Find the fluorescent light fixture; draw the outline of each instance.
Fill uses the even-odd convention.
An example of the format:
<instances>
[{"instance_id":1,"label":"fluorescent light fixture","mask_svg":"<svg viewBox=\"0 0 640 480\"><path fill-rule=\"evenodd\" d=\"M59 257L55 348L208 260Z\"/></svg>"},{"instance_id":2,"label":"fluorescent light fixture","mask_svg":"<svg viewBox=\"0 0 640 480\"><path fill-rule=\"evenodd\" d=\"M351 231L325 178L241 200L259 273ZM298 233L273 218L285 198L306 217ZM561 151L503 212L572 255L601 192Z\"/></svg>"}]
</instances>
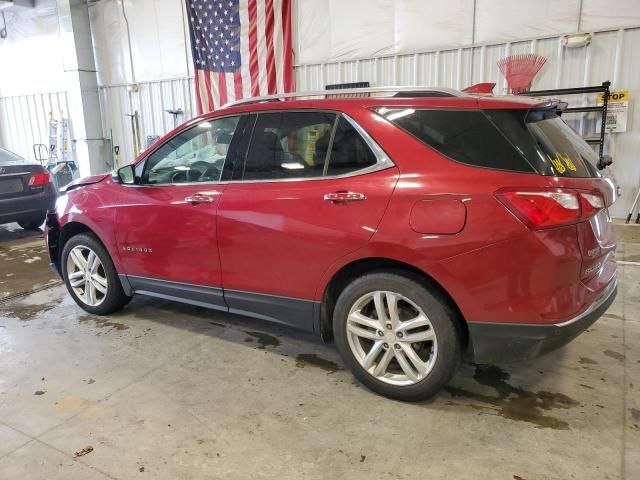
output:
<instances>
[{"instance_id":1,"label":"fluorescent light fixture","mask_svg":"<svg viewBox=\"0 0 640 480\"><path fill-rule=\"evenodd\" d=\"M566 35L562 37L562 43L565 48L579 48L590 44L593 36L589 33L577 33L575 34Z\"/></svg>"}]
</instances>

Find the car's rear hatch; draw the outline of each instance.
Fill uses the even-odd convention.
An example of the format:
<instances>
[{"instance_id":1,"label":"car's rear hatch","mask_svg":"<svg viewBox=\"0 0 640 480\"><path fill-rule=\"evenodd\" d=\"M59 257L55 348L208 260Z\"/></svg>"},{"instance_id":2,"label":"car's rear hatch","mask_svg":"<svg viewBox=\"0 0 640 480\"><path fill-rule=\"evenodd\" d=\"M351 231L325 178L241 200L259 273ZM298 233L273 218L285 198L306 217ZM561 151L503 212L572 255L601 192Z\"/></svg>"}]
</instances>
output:
<instances>
[{"instance_id":1,"label":"car's rear hatch","mask_svg":"<svg viewBox=\"0 0 640 480\"><path fill-rule=\"evenodd\" d=\"M594 291L603 288L615 274L615 263L613 255L616 246L611 219L607 208L616 200L614 184L599 173L596 167L598 157L594 150L572 129L564 122L553 108L540 108L528 111L524 116L524 129L530 136L519 138L513 133L516 124L521 124L521 112L516 110L508 113L513 117L511 129L500 128L514 144L521 149L535 170L542 175L553 177L554 186L561 192L576 193L579 211L576 219L577 239L583 259L580 278L585 285ZM500 125L501 121L496 121L496 125Z\"/></svg>"}]
</instances>

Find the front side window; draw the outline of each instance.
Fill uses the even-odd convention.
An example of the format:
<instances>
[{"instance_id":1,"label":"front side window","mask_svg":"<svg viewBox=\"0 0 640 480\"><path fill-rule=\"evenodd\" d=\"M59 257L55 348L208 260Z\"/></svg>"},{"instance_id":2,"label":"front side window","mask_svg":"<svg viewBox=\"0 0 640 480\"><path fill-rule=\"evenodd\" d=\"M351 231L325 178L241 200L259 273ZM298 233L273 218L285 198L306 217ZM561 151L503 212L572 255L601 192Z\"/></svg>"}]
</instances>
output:
<instances>
[{"instance_id":1,"label":"front side window","mask_svg":"<svg viewBox=\"0 0 640 480\"><path fill-rule=\"evenodd\" d=\"M164 144L147 158L141 178L141 184L173 184L203 182L215 182L220 181L223 168L234 133L240 117L226 117L209 121L204 121L180 133Z\"/></svg>"}]
</instances>

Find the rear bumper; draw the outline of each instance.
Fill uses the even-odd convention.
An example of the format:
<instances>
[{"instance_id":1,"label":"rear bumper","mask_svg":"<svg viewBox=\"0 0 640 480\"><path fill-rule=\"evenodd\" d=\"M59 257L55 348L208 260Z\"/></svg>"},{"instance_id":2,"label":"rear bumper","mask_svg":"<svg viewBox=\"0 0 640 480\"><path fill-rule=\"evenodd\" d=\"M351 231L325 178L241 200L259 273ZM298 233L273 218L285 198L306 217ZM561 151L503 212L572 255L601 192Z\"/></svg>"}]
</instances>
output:
<instances>
[{"instance_id":1,"label":"rear bumper","mask_svg":"<svg viewBox=\"0 0 640 480\"><path fill-rule=\"evenodd\" d=\"M571 341L588 328L603 315L615 299L617 292L617 280L615 276L601 294L584 312L571 319L561 323L548 325L516 324L481 322L468 322L473 360L478 363L499 363L532 359L558 348Z\"/></svg>"},{"instance_id":2,"label":"rear bumper","mask_svg":"<svg viewBox=\"0 0 640 480\"><path fill-rule=\"evenodd\" d=\"M40 193L11 198L0 199L0 224L13 222L38 215L42 215L42 219L44 222L45 212L54 208L57 195L55 190L52 186L48 186Z\"/></svg>"}]
</instances>

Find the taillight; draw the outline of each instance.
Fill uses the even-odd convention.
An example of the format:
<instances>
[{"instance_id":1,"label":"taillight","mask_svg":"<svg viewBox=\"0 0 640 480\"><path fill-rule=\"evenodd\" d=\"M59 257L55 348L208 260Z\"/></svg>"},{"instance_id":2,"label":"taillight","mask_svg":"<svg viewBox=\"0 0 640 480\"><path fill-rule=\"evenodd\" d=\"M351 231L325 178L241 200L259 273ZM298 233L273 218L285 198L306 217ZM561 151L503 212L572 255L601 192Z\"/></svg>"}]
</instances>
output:
<instances>
[{"instance_id":1,"label":"taillight","mask_svg":"<svg viewBox=\"0 0 640 480\"><path fill-rule=\"evenodd\" d=\"M574 190L562 189L534 190L524 189L502 189L496 192L496 197L525 224L534 229L542 229L571 224L594 215L605 206L601 195L579 192Z\"/></svg>"},{"instance_id":2,"label":"taillight","mask_svg":"<svg viewBox=\"0 0 640 480\"><path fill-rule=\"evenodd\" d=\"M31 175L28 184L31 187L40 187L52 183L52 177L49 171L44 172L36 173Z\"/></svg>"},{"instance_id":3,"label":"taillight","mask_svg":"<svg viewBox=\"0 0 640 480\"><path fill-rule=\"evenodd\" d=\"M586 217L594 215L604 207L604 201L602 196L596 194L588 193L580 193L581 205L582 211L582 215Z\"/></svg>"}]
</instances>

